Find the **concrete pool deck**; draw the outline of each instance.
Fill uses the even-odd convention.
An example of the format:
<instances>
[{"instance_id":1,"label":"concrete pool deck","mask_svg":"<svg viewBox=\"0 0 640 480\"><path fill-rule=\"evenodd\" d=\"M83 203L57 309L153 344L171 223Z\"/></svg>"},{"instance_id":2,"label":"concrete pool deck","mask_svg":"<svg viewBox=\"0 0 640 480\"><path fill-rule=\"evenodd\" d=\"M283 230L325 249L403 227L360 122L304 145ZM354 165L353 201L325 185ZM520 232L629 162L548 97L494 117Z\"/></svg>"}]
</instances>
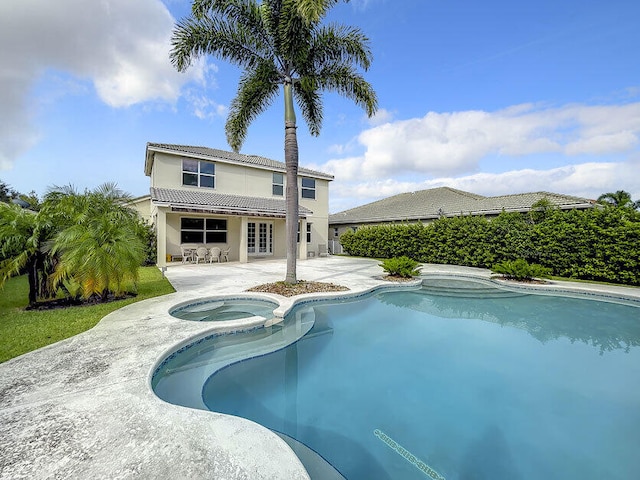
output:
<instances>
[{"instance_id":1,"label":"concrete pool deck","mask_svg":"<svg viewBox=\"0 0 640 480\"><path fill-rule=\"evenodd\" d=\"M94 328L79 335L0 364L0 479L39 478L133 478L308 479L308 474L289 446L269 430L244 419L171 405L157 398L150 388L149 378L155 365L179 343L218 329L214 324L185 321L169 316L168 309L177 303L214 295L238 294L255 285L281 280L285 271L285 260L263 260L245 264L173 265L165 273L176 289L176 293L135 303L109 314ZM378 261L345 257L325 257L298 262L298 279L337 283L349 287L352 293L363 292L385 283ZM608 295L640 299L640 289L579 283L556 282L547 288L561 288L565 291L601 292ZM491 273L482 269L440 265L425 265L423 274L470 275L489 279ZM278 300L286 309L292 302L282 297L256 294Z\"/></svg>"}]
</instances>

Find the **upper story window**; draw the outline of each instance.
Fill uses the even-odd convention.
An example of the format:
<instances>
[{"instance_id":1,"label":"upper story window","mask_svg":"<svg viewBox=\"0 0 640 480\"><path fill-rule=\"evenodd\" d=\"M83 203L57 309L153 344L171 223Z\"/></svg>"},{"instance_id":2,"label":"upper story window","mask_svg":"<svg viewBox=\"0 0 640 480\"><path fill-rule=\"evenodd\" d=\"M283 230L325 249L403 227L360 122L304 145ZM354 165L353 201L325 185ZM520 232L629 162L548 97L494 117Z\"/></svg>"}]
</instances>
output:
<instances>
[{"instance_id":1,"label":"upper story window","mask_svg":"<svg viewBox=\"0 0 640 480\"><path fill-rule=\"evenodd\" d=\"M312 199L316 199L316 190L315 179L310 178L306 178L302 177L302 185L301 194L302 198Z\"/></svg>"},{"instance_id":2,"label":"upper story window","mask_svg":"<svg viewBox=\"0 0 640 480\"><path fill-rule=\"evenodd\" d=\"M284 175L281 173L273 173L272 186L272 195L283 196L284 192Z\"/></svg>"},{"instance_id":3,"label":"upper story window","mask_svg":"<svg viewBox=\"0 0 640 480\"><path fill-rule=\"evenodd\" d=\"M215 188L215 163L211 162L195 160L189 160L185 159L182 163L182 184L188 186L192 186L208 188Z\"/></svg>"}]
</instances>

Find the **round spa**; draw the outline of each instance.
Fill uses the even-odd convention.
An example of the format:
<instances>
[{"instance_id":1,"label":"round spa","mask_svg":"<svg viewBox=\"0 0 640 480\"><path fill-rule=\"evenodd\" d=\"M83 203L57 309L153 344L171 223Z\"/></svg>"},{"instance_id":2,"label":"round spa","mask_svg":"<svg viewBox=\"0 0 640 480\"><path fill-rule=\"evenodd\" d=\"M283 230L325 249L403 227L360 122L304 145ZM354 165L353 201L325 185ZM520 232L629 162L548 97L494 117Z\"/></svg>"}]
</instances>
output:
<instances>
[{"instance_id":1,"label":"round spa","mask_svg":"<svg viewBox=\"0 0 640 480\"><path fill-rule=\"evenodd\" d=\"M216 322L234 320L258 316L268 320L274 318L273 310L278 307L277 303L266 300L241 298L233 298L231 299L204 299L190 302L186 302L175 306L168 312L173 316L181 319L204 322Z\"/></svg>"}]
</instances>

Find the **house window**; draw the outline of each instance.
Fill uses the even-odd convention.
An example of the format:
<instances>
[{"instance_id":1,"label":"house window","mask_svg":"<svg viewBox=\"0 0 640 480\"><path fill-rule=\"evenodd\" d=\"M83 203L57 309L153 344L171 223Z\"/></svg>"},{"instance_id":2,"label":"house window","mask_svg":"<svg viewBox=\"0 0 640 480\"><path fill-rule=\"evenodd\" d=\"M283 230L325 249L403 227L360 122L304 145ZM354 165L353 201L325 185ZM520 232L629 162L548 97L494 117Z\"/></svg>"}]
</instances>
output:
<instances>
[{"instance_id":1,"label":"house window","mask_svg":"<svg viewBox=\"0 0 640 480\"><path fill-rule=\"evenodd\" d=\"M311 223L307 223L306 226L306 241L307 243L311 243L311 239L312 225ZM300 240L300 223L298 223L297 236L297 241L299 244Z\"/></svg>"},{"instance_id":2,"label":"house window","mask_svg":"<svg viewBox=\"0 0 640 480\"><path fill-rule=\"evenodd\" d=\"M186 186L193 186L207 188L215 188L215 163L211 162L185 159L182 163L182 183Z\"/></svg>"},{"instance_id":3,"label":"house window","mask_svg":"<svg viewBox=\"0 0 640 480\"><path fill-rule=\"evenodd\" d=\"M223 219L209 218L199 218L185 217L181 219L181 243L227 243L227 220Z\"/></svg>"},{"instance_id":4,"label":"house window","mask_svg":"<svg viewBox=\"0 0 640 480\"><path fill-rule=\"evenodd\" d=\"M334 230L334 237L339 237L338 228L339 227L335 227Z\"/></svg>"},{"instance_id":5,"label":"house window","mask_svg":"<svg viewBox=\"0 0 640 480\"><path fill-rule=\"evenodd\" d=\"M272 194L275 195L279 196L283 196L284 192L284 177L282 173L273 173L272 188Z\"/></svg>"},{"instance_id":6,"label":"house window","mask_svg":"<svg viewBox=\"0 0 640 480\"><path fill-rule=\"evenodd\" d=\"M307 178L302 178L302 185L301 194L302 198L312 199L316 199L316 192L315 179Z\"/></svg>"},{"instance_id":7,"label":"house window","mask_svg":"<svg viewBox=\"0 0 640 480\"><path fill-rule=\"evenodd\" d=\"M248 253L255 253L256 239L256 224L252 222L251 222L249 223L248 224Z\"/></svg>"}]
</instances>

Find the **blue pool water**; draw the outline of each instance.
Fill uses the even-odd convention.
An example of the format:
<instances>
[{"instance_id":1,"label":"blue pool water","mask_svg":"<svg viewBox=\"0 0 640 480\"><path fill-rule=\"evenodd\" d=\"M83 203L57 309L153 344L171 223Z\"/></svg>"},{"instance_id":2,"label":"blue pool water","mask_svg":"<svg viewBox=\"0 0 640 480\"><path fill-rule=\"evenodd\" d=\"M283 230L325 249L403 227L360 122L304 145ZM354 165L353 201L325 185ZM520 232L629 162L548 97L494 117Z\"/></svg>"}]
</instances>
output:
<instances>
[{"instance_id":1,"label":"blue pool water","mask_svg":"<svg viewBox=\"0 0 640 480\"><path fill-rule=\"evenodd\" d=\"M294 438L316 451L348 479L530 479L551 478L574 479L635 479L640 468L640 313L639 307L555 296L521 295L495 290L460 291L423 288L415 291L381 293L356 301L308 306L295 310L277 335L283 335L292 321L298 330L313 317L312 328L301 340L275 352L233 364L210 375L211 370L189 378L190 364L200 369L210 357L215 364L215 343L180 360L180 354L165 366L193 384L202 404L193 406L245 417ZM175 379L160 370L153 381L157 394L169 401L174 401ZM255 333L263 342L268 332Z\"/></svg>"}]
</instances>

